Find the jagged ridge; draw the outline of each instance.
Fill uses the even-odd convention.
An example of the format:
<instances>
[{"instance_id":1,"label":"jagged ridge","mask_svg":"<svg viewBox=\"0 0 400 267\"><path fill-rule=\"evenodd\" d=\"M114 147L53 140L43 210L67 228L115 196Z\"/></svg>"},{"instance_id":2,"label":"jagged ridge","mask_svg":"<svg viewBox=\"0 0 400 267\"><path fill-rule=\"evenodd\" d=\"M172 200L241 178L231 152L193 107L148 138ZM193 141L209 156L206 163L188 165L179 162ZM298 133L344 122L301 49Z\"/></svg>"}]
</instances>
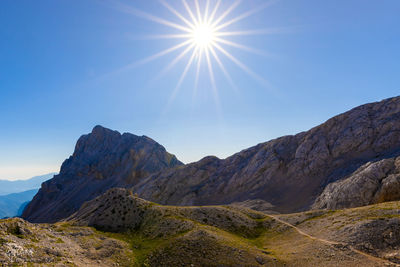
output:
<instances>
[{"instance_id":1,"label":"jagged ridge","mask_svg":"<svg viewBox=\"0 0 400 267\"><path fill-rule=\"evenodd\" d=\"M70 215L81 207L83 203L96 197L114 187L129 187L134 185L142 179L152 173L182 164L175 156L167 152L164 147L146 136L138 136L127 133L121 134L117 131L113 131L97 125L90 134L81 136L76 145L73 155L63 163L59 175L55 175L51 180L44 182L38 193L24 211L23 218L33 222L55 222Z\"/></svg>"},{"instance_id":2,"label":"jagged ridge","mask_svg":"<svg viewBox=\"0 0 400 267\"><path fill-rule=\"evenodd\" d=\"M142 197L162 204L187 205L223 204L250 199L262 199L274 205L276 210L283 212L290 212L308 209L327 185L349 175L362 165L368 162L391 157L400 152L400 97L396 97L360 106L330 119L321 125L310 130L293 136L287 136L266 142L240 152L224 160L213 157L207 157L202 160L177 169L170 169L150 176L143 180L132 189Z\"/></svg>"},{"instance_id":3,"label":"jagged ridge","mask_svg":"<svg viewBox=\"0 0 400 267\"><path fill-rule=\"evenodd\" d=\"M286 136L263 143L242 151L226 159L220 159L211 156L194 163L183 166L177 159L169 154L159 145L149 138L119 133L97 126L90 135L84 136L78 141L74 155L63 164L60 174L50 181L43 184L42 188L24 213L24 218L33 221L55 221L71 214L86 200L92 199L113 187L130 187L142 198L163 204L178 205L197 205L226 204L257 199L263 201L274 210L281 212L289 212L309 209L327 185L350 176L354 172L364 164L398 156L400 149L400 97L396 97L360 106L330 119L324 123L308 131L291 136ZM386 197L367 202L372 204L386 199Z\"/></svg>"}]
</instances>

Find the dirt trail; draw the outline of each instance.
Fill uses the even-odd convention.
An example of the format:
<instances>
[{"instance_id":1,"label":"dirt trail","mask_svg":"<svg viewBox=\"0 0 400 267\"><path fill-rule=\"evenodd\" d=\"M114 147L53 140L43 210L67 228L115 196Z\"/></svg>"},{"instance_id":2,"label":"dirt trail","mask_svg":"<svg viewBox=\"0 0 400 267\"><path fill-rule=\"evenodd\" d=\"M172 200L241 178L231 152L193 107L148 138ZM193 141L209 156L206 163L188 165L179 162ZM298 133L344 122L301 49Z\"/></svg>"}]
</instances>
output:
<instances>
[{"instance_id":1,"label":"dirt trail","mask_svg":"<svg viewBox=\"0 0 400 267\"><path fill-rule=\"evenodd\" d=\"M294 225L291 224L281 219L274 215L269 214L265 214L269 217L279 222L292 228L298 232L299 234L311 239L314 240L327 244L332 246L337 245L345 247L358 254L368 258L369 259L373 261L378 262L385 265L386 266L396 266L400 267L400 264L397 264L387 260L374 256L359 250L347 244L328 240L319 238L311 235L305 232Z\"/></svg>"}]
</instances>

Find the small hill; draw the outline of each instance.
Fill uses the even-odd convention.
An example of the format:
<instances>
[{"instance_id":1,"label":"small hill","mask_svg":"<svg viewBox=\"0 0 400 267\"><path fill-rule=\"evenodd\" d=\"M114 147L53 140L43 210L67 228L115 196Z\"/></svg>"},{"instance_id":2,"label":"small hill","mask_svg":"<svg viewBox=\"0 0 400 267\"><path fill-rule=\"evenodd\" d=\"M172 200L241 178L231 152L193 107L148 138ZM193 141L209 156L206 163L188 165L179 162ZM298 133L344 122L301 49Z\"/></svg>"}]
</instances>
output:
<instances>
[{"instance_id":1,"label":"small hill","mask_svg":"<svg viewBox=\"0 0 400 267\"><path fill-rule=\"evenodd\" d=\"M96 197L114 187L129 187L133 186L145 177L153 173L182 164L175 156L167 152L164 147L146 136L138 136L127 133L122 134L100 126L95 126L90 134L81 136L77 142L73 155L63 162L60 173L50 180L44 183L37 194L25 209L22 217L31 222L54 222L67 217L79 209L83 203Z\"/></svg>"},{"instance_id":2,"label":"small hill","mask_svg":"<svg viewBox=\"0 0 400 267\"><path fill-rule=\"evenodd\" d=\"M196 266L259 266L265 264L271 264L276 262L267 252L255 246L246 239L257 237L262 231L264 227L263 214L247 209L242 211L238 208L218 206L192 207L182 207L162 206L136 197L128 189L114 188L97 198L84 204L80 210L66 220L76 226L92 226L99 230L126 234L123 238L132 244L134 251L143 264L147 263L151 266Z\"/></svg>"}]
</instances>

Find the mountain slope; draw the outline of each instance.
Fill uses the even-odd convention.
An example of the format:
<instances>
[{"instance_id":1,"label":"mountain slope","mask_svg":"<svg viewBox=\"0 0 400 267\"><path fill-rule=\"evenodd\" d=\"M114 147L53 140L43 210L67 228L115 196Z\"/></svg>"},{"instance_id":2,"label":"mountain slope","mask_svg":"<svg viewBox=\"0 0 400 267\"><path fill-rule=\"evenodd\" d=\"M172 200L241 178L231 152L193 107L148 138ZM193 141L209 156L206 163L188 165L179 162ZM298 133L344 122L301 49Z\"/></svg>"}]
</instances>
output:
<instances>
[{"instance_id":1,"label":"mountain slope","mask_svg":"<svg viewBox=\"0 0 400 267\"><path fill-rule=\"evenodd\" d=\"M24 211L23 218L33 222L55 222L72 214L86 201L96 197L113 187L131 187L150 174L171 167L182 165L174 156L170 154L160 145L153 140L145 136L140 137L129 133L121 134L97 125L90 134L81 136L76 145L73 155L62 164L60 174L43 184L38 193Z\"/></svg>"},{"instance_id":2,"label":"mountain slope","mask_svg":"<svg viewBox=\"0 0 400 267\"><path fill-rule=\"evenodd\" d=\"M49 173L49 174L38 176L36 176L26 180L17 180L13 181L9 180L0 180L0 195L5 195L15 193L17 193L29 190L36 189L40 188L42 182L43 182L52 178L56 173Z\"/></svg>"},{"instance_id":3,"label":"mountain slope","mask_svg":"<svg viewBox=\"0 0 400 267\"><path fill-rule=\"evenodd\" d=\"M365 163L395 156L400 153L400 97L396 97L360 106L330 119L324 123L308 131L292 136L287 136L266 142L242 151L226 159L222 160L215 157L207 157L199 161L180 168L167 170L152 175L142 180L132 189L143 198L163 204L180 205L190 205L223 204L251 199L262 199L273 205L275 209L281 212L290 212L308 209L327 185L349 175Z\"/></svg>"},{"instance_id":4,"label":"mountain slope","mask_svg":"<svg viewBox=\"0 0 400 267\"><path fill-rule=\"evenodd\" d=\"M400 262L400 216L399 212L400 202L390 202L358 208L333 211L327 210L317 210L283 215L258 212L237 205L219 206L192 206L188 207L164 206L141 199L133 195L132 191L120 188L113 188L102 195L82 205L80 209L66 220L55 224L31 224L19 218L0 220L0 264L7 266L21 265L36 266L173 266L339 266L398 266Z\"/></svg>"},{"instance_id":5,"label":"mountain slope","mask_svg":"<svg viewBox=\"0 0 400 267\"><path fill-rule=\"evenodd\" d=\"M26 191L23 192L10 194L8 195L0 196L0 218L9 217L20 216L22 213L23 207L21 206L26 206L27 202L31 201L34 196L38 191L38 189L35 189Z\"/></svg>"},{"instance_id":6,"label":"mountain slope","mask_svg":"<svg viewBox=\"0 0 400 267\"><path fill-rule=\"evenodd\" d=\"M400 202L393 202L353 209L334 211L313 211L282 215L273 215L235 206L197 206L185 207L163 206L135 197L130 190L116 188L110 190L101 196L85 204L66 221L79 226L91 226L104 231L123 233L123 239L133 243L135 255L141 255L142 264L146 263L152 266L173 266L194 264L196 266L261 266L336 266L340 263L344 266L389 266L400 261L398 250L400 246L399 229L400 216L398 210Z\"/></svg>"}]
</instances>

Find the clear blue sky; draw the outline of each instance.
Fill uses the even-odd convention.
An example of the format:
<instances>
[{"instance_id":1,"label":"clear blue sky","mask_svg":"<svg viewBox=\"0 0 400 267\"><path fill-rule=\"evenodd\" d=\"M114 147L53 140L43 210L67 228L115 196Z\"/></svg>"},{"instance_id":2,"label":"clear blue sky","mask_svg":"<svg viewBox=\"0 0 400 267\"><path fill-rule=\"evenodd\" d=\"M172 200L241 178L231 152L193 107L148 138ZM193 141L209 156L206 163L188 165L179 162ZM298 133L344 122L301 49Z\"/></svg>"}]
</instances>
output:
<instances>
[{"instance_id":1,"label":"clear blue sky","mask_svg":"<svg viewBox=\"0 0 400 267\"><path fill-rule=\"evenodd\" d=\"M155 40L142 38L146 35L172 33L173 29L122 11L120 6L127 5L175 22L180 21L157 1L131 0L117 6L114 1L28 0L1 0L0 8L0 179L26 178L52 171L57 171L63 160L72 154L76 140L81 134L88 133L97 124L124 132L150 136L185 163L195 161L207 155L215 155L223 158L252 145L280 136L307 130L333 116L355 106L400 94L400 0L276 0L271 6L233 25L232 30L280 28L276 34L232 37L234 41L267 52L269 56L255 55L233 47L225 47L228 51L269 82L267 87L248 75L222 55L219 55L238 88L238 93L227 83L219 68L214 68L219 97L219 112L216 106L211 87L203 68L197 95L193 99L194 71L190 70L174 100L168 105L168 101L188 60L187 56L165 75L154 79L164 67L179 54L173 53L143 65L125 68L131 64L176 44L177 40ZM232 18L265 2L260 0L246 0L228 17ZM179 1L168 1L181 12L185 12ZM224 0L222 10L230 5L232 1ZM187 0L193 8L195 2Z\"/></svg>"}]
</instances>

